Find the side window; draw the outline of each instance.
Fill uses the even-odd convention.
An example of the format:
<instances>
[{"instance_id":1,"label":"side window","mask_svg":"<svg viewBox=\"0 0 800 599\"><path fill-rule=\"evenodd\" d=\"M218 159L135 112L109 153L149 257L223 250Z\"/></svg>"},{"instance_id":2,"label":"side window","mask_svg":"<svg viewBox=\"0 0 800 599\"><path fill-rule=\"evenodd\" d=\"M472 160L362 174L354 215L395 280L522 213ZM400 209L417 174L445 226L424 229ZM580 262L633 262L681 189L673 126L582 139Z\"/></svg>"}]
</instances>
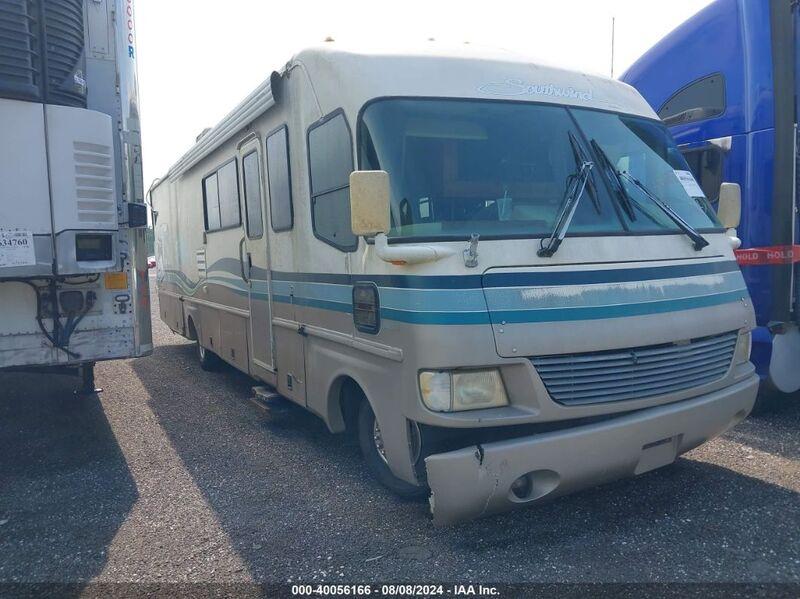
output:
<instances>
[{"instance_id":1,"label":"side window","mask_svg":"<svg viewBox=\"0 0 800 599\"><path fill-rule=\"evenodd\" d=\"M203 193L206 231L213 231L238 226L241 222L239 200L237 164L235 160L231 160L203 180Z\"/></svg>"},{"instance_id":2,"label":"side window","mask_svg":"<svg viewBox=\"0 0 800 599\"><path fill-rule=\"evenodd\" d=\"M276 232L291 230L293 226L293 212L291 188L291 178L289 162L288 133L286 125L269 135L266 140L267 162L271 220L272 229Z\"/></svg>"},{"instance_id":3,"label":"side window","mask_svg":"<svg viewBox=\"0 0 800 599\"><path fill-rule=\"evenodd\" d=\"M726 108L725 89L725 80L723 74L717 73L697 80L681 89L671 96L662 106L658 112L659 117L669 126L683 124L704 120L723 114Z\"/></svg>"},{"instance_id":4,"label":"side window","mask_svg":"<svg viewBox=\"0 0 800 599\"><path fill-rule=\"evenodd\" d=\"M351 231L349 196L349 177L353 169L352 145L349 127L342 113L336 113L308 131L308 140L312 219L315 236L343 251L351 251L357 248L358 241Z\"/></svg>"},{"instance_id":5,"label":"side window","mask_svg":"<svg viewBox=\"0 0 800 599\"><path fill-rule=\"evenodd\" d=\"M205 227L206 231L211 231L221 229L220 220L218 183L217 174L215 173L203 179L203 191L205 219Z\"/></svg>"},{"instance_id":6,"label":"side window","mask_svg":"<svg viewBox=\"0 0 800 599\"><path fill-rule=\"evenodd\" d=\"M221 167L218 172L218 178L220 205L221 227L225 228L237 226L241 223L241 217L239 201L237 164L234 160Z\"/></svg>"},{"instance_id":7,"label":"side window","mask_svg":"<svg viewBox=\"0 0 800 599\"><path fill-rule=\"evenodd\" d=\"M259 165L258 152L255 150L245 156L242 161L244 192L245 209L247 217L247 233L249 238L260 238L263 234L263 226L262 203L260 180L260 169Z\"/></svg>"},{"instance_id":8,"label":"side window","mask_svg":"<svg viewBox=\"0 0 800 599\"><path fill-rule=\"evenodd\" d=\"M683 150L683 154L692 172L697 180L705 195L711 203L717 202L723 177L724 155L723 150L713 146L708 148L692 149Z\"/></svg>"}]
</instances>

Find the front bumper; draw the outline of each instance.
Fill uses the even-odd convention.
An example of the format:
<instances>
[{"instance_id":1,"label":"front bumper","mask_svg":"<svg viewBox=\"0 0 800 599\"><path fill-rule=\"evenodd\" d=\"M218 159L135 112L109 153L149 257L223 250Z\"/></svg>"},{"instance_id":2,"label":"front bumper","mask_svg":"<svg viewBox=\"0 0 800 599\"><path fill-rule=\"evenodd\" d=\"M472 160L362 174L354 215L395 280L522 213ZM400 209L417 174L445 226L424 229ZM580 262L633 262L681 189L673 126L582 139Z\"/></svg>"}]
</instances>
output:
<instances>
[{"instance_id":1,"label":"front bumper","mask_svg":"<svg viewBox=\"0 0 800 599\"><path fill-rule=\"evenodd\" d=\"M561 431L471 447L428 457L426 463L434 523L442 525L519 508L585 488L640 474L671 463L680 455L721 434L745 418L753 407L759 384L759 376L753 375L745 380L724 389L689 400L643 410L608 421ZM511 491L512 484L521 476L527 476L526 495L522 500Z\"/></svg>"}]
</instances>

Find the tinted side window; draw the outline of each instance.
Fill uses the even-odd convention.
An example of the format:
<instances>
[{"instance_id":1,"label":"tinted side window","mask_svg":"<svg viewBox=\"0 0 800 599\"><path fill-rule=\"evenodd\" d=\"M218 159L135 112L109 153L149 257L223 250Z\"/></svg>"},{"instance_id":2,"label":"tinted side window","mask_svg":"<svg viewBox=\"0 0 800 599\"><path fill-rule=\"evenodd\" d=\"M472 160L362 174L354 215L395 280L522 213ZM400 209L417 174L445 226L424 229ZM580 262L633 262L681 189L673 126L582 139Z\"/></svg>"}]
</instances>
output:
<instances>
[{"instance_id":1,"label":"tinted side window","mask_svg":"<svg viewBox=\"0 0 800 599\"><path fill-rule=\"evenodd\" d=\"M218 178L219 192L220 216L221 228L237 226L241 223L241 218L239 202L238 181L237 168L236 161L231 161L219 169L217 173Z\"/></svg>"},{"instance_id":2,"label":"tinted side window","mask_svg":"<svg viewBox=\"0 0 800 599\"><path fill-rule=\"evenodd\" d=\"M290 230L293 225L293 213L291 189L291 179L289 162L288 131L285 126L269 136L266 141L268 178L269 184L269 192L272 229L276 232Z\"/></svg>"},{"instance_id":3,"label":"tinted side window","mask_svg":"<svg viewBox=\"0 0 800 599\"><path fill-rule=\"evenodd\" d=\"M219 196L217 174L215 173L203 179L204 213L205 211L205 227L207 231L212 231L221 228L220 221Z\"/></svg>"},{"instance_id":4,"label":"tinted side window","mask_svg":"<svg viewBox=\"0 0 800 599\"><path fill-rule=\"evenodd\" d=\"M357 246L357 239L351 231L349 196L349 177L353 169L352 149L350 132L343 114L339 113L310 130L308 135L311 188L312 218L315 235L324 241L344 251L353 251Z\"/></svg>"},{"instance_id":5,"label":"tinted side window","mask_svg":"<svg viewBox=\"0 0 800 599\"><path fill-rule=\"evenodd\" d=\"M726 105L725 96L725 80L723 74L713 74L698 80L686 86L677 92L665 102L658 112L659 117L668 125L673 125L689 123L714 117L724 113Z\"/></svg>"},{"instance_id":6,"label":"tinted side window","mask_svg":"<svg viewBox=\"0 0 800 599\"><path fill-rule=\"evenodd\" d=\"M260 180L260 169L259 165L258 152L254 151L245 156L242 161L245 207L247 218L247 233L250 238L258 238L262 236L263 232L262 202Z\"/></svg>"}]
</instances>

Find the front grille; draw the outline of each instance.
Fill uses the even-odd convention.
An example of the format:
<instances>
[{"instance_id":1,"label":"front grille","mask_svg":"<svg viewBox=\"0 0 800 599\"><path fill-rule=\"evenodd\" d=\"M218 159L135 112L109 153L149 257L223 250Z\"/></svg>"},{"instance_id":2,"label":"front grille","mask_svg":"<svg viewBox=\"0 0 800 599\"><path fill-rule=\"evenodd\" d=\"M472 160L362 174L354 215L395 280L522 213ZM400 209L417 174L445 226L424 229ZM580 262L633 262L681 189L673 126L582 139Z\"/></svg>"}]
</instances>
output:
<instances>
[{"instance_id":1,"label":"front grille","mask_svg":"<svg viewBox=\"0 0 800 599\"><path fill-rule=\"evenodd\" d=\"M687 343L657 345L599 352L530 358L550 395L556 402L566 405L584 405L646 398L689 389L719 380L728 372L735 350L738 335L736 331L720 335L695 339Z\"/></svg>"}]
</instances>

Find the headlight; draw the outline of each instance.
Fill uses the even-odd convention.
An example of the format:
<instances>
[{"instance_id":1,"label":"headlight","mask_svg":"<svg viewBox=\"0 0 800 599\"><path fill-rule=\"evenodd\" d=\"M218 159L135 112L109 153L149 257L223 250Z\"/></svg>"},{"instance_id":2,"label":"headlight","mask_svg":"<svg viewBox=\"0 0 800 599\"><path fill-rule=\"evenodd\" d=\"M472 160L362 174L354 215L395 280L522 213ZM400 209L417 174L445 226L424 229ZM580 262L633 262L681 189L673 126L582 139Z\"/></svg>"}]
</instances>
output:
<instances>
[{"instance_id":1,"label":"headlight","mask_svg":"<svg viewBox=\"0 0 800 599\"><path fill-rule=\"evenodd\" d=\"M752 332L747 332L739 335L737 342L737 347L736 351L737 361L741 363L746 362L750 359L752 346Z\"/></svg>"},{"instance_id":2,"label":"headlight","mask_svg":"<svg viewBox=\"0 0 800 599\"><path fill-rule=\"evenodd\" d=\"M442 412L461 411L483 409L508 405L508 398L498 369L453 372L441 371L422 371L419 376L421 393L424 404L433 411Z\"/></svg>"}]
</instances>

